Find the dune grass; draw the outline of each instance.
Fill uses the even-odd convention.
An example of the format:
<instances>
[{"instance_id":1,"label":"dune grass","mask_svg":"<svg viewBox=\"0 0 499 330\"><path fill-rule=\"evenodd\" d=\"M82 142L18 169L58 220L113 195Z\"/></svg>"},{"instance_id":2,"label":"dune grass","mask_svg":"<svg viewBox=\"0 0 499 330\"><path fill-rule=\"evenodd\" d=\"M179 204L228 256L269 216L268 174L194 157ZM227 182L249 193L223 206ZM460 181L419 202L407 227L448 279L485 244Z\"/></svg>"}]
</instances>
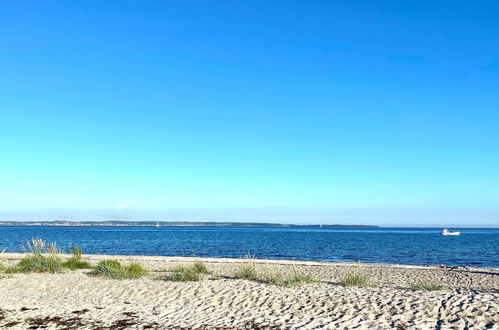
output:
<instances>
[{"instance_id":1,"label":"dune grass","mask_svg":"<svg viewBox=\"0 0 499 330\"><path fill-rule=\"evenodd\" d=\"M241 266L236 272L233 277L237 279L252 280L257 280L258 276L255 265L252 263L248 264L246 264Z\"/></svg>"},{"instance_id":2,"label":"dune grass","mask_svg":"<svg viewBox=\"0 0 499 330\"><path fill-rule=\"evenodd\" d=\"M71 257L63 263L63 267L71 270L84 269L91 269L92 267L89 262L83 261L81 260L83 251L82 250L78 245L73 245L71 248Z\"/></svg>"},{"instance_id":3,"label":"dune grass","mask_svg":"<svg viewBox=\"0 0 499 330\"><path fill-rule=\"evenodd\" d=\"M422 280L418 280L410 285L410 289L416 291L416 290L433 291L437 291L442 290L445 288L443 286L437 283Z\"/></svg>"},{"instance_id":4,"label":"dune grass","mask_svg":"<svg viewBox=\"0 0 499 330\"><path fill-rule=\"evenodd\" d=\"M301 285L308 284L315 282L311 275L298 271L294 271L290 274L285 274L279 270L271 270L257 277L256 281L263 283L268 284L285 287L292 287Z\"/></svg>"},{"instance_id":5,"label":"dune grass","mask_svg":"<svg viewBox=\"0 0 499 330\"><path fill-rule=\"evenodd\" d=\"M234 274L235 279L249 280L267 284L285 287L289 287L312 283L315 282L311 275L295 270L290 274L286 274L277 269L272 269L262 273L258 272L255 265L256 257L248 253L244 256L245 262L238 268Z\"/></svg>"},{"instance_id":6,"label":"dune grass","mask_svg":"<svg viewBox=\"0 0 499 330\"><path fill-rule=\"evenodd\" d=\"M372 284L369 278L366 274L356 270L357 271L353 271L345 273L340 280L339 284L346 287L353 286L363 287L372 286Z\"/></svg>"},{"instance_id":7,"label":"dune grass","mask_svg":"<svg viewBox=\"0 0 499 330\"><path fill-rule=\"evenodd\" d=\"M293 285L297 285L308 284L316 282L312 275L304 273L305 272L297 271L295 269L291 275L290 280Z\"/></svg>"},{"instance_id":8,"label":"dune grass","mask_svg":"<svg viewBox=\"0 0 499 330\"><path fill-rule=\"evenodd\" d=\"M35 255L28 256L24 258L14 267L8 270L11 272L34 273L58 273L63 271L64 267L64 261L60 256L56 255L51 255L33 254Z\"/></svg>"},{"instance_id":9,"label":"dune grass","mask_svg":"<svg viewBox=\"0 0 499 330\"><path fill-rule=\"evenodd\" d=\"M195 262L192 267L194 271L199 273L206 274L211 274L211 272L204 264L200 262Z\"/></svg>"},{"instance_id":10,"label":"dune grass","mask_svg":"<svg viewBox=\"0 0 499 330\"><path fill-rule=\"evenodd\" d=\"M255 264L256 258L256 256L249 253L245 253L247 254L242 258L245 260L245 263L237 269L234 275L234 278L238 279L251 280L255 280L255 282L258 278L258 275Z\"/></svg>"},{"instance_id":11,"label":"dune grass","mask_svg":"<svg viewBox=\"0 0 499 330\"><path fill-rule=\"evenodd\" d=\"M34 238L30 241L27 241L25 246L21 248L28 254L21 260L20 260L16 266L7 268L4 272L11 273L21 272L26 273L58 273L63 271L64 267L64 262L60 255L61 251L57 247L55 243L48 243L38 238Z\"/></svg>"},{"instance_id":12,"label":"dune grass","mask_svg":"<svg viewBox=\"0 0 499 330\"><path fill-rule=\"evenodd\" d=\"M257 272L256 268L253 262L250 262L239 267L234 274L234 278L239 279L255 281L262 283L286 287L298 286L315 282L311 275L295 270L290 274L286 274L279 270L269 270L265 272L261 273Z\"/></svg>"},{"instance_id":13,"label":"dune grass","mask_svg":"<svg viewBox=\"0 0 499 330\"><path fill-rule=\"evenodd\" d=\"M70 258L71 259L67 260L63 263L63 267L69 269L69 270L88 269L92 269L92 268L91 264L85 261L77 260Z\"/></svg>"},{"instance_id":14,"label":"dune grass","mask_svg":"<svg viewBox=\"0 0 499 330\"><path fill-rule=\"evenodd\" d=\"M147 270L143 268L140 264L136 263L131 263L127 265L122 265L119 261L115 260L102 260L98 264L90 274L97 276L102 276L113 279L137 279L147 275L148 274Z\"/></svg>"},{"instance_id":15,"label":"dune grass","mask_svg":"<svg viewBox=\"0 0 499 330\"><path fill-rule=\"evenodd\" d=\"M196 281L200 281L207 275L212 273L203 263L197 262L190 266L182 266L173 268L169 270L170 274L166 275L163 279L169 281L179 282Z\"/></svg>"},{"instance_id":16,"label":"dune grass","mask_svg":"<svg viewBox=\"0 0 499 330\"><path fill-rule=\"evenodd\" d=\"M62 272L66 269L74 270L77 269L90 269L91 265L87 262L81 261L82 250L76 245L71 248L71 256L68 260L64 260L62 256L63 252L57 247L56 243L50 243L46 242L40 238L34 238L28 242L21 248L27 255L14 266L10 267L5 267L3 271L6 273L58 273Z\"/></svg>"}]
</instances>

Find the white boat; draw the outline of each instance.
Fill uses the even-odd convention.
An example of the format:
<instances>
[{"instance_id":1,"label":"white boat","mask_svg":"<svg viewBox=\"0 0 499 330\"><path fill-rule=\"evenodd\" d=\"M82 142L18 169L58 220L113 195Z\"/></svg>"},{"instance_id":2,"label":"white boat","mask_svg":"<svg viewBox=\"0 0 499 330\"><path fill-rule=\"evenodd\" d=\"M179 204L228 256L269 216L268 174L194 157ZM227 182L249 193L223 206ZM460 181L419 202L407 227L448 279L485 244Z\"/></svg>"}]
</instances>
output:
<instances>
[{"instance_id":1,"label":"white boat","mask_svg":"<svg viewBox=\"0 0 499 330\"><path fill-rule=\"evenodd\" d=\"M160 226L158 221L155 226L155 227L159 228Z\"/></svg>"},{"instance_id":2,"label":"white boat","mask_svg":"<svg viewBox=\"0 0 499 330\"><path fill-rule=\"evenodd\" d=\"M446 227L441 233L441 235L452 236L456 236L460 235L460 232L458 231L449 231Z\"/></svg>"}]
</instances>

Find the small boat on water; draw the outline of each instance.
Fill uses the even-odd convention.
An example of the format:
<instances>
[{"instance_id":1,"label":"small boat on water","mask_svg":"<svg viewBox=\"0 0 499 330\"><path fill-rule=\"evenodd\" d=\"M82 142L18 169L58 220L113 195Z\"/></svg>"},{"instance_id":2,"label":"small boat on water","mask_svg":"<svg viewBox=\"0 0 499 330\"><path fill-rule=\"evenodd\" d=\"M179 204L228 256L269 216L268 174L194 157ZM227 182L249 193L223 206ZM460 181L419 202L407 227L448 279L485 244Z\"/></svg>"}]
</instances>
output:
<instances>
[{"instance_id":1,"label":"small boat on water","mask_svg":"<svg viewBox=\"0 0 499 330\"><path fill-rule=\"evenodd\" d=\"M456 236L460 235L460 232L458 231L449 231L446 227L441 233L441 235L452 236Z\"/></svg>"},{"instance_id":2,"label":"small boat on water","mask_svg":"<svg viewBox=\"0 0 499 330\"><path fill-rule=\"evenodd\" d=\"M157 228L161 227L160 226L159 222L157 222L155 226Z\"/></svg>"}]
</instances>

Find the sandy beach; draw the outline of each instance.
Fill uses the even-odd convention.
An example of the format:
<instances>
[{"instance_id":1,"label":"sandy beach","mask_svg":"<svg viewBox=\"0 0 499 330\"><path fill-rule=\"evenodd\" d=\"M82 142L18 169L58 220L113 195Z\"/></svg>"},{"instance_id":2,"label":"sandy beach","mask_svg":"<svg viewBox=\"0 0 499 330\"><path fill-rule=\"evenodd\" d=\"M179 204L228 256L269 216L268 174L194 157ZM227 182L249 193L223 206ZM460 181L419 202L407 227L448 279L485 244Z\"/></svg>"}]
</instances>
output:
<instances>
[{"instance_id":1,"label":"sandy beach","mask_svg":"<svg viewBox=\"0 0 499 330\"><path fill-rule=\"evenodd\" d=\"M151 272L147 277L135 280L116 280L90 276L88 270L67 271L59 274L0 274L0 327L15 329L300 329L324 328L329 329L465 329L499 329L499 269L487 268L406 266L398 265L265 260L252 261L259 272L280 271L288 273L298 270L311 275L316 282L294 287L284 287L248 280L234 279L234 272L249 261L242 259L85 255L84 259L94 264L101 260L114 259L124 262L137 261ZM198 282L173 282L160 280L171 267L188 265L201 261L213 272L213 276ZM344 287L339 284L343 275L353 270L369 275L372 285L367 287ZM444 288L436 291L414 290L411 285L418 280L441 284ZM0 253L0 261L7 265L16 263L23 254Z\"/></svg>"}]
</instances>

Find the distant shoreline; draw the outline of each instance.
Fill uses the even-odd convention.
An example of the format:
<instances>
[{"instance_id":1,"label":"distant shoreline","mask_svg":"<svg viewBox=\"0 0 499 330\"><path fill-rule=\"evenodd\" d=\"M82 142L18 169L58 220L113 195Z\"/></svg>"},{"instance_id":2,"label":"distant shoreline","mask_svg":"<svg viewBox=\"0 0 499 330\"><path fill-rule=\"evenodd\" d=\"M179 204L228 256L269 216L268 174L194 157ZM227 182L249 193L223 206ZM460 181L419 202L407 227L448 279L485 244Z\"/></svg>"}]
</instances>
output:
<instances>
[{"instance_id":1,"label":"distant shoreline","mask_svg":"<svg viewBox=\"0 0 499 330\"><path fill-rule=\"evenodd\" d=\"M265 223L257 223L253 222L249 223L241 222L194 222L184 221L180 222L154 221L81 221L75 222L54 220L56 221L28 221L24 222L20 221L4 221L0 222L0 226L139 226L143 227L154 226L163 226L167 227L180 226L209 226L232 227L294 227L343 228L379 228L379 226L373 225L352 225L330 224L299 225L293 224Z\"/></svg>"}]
</instances>

